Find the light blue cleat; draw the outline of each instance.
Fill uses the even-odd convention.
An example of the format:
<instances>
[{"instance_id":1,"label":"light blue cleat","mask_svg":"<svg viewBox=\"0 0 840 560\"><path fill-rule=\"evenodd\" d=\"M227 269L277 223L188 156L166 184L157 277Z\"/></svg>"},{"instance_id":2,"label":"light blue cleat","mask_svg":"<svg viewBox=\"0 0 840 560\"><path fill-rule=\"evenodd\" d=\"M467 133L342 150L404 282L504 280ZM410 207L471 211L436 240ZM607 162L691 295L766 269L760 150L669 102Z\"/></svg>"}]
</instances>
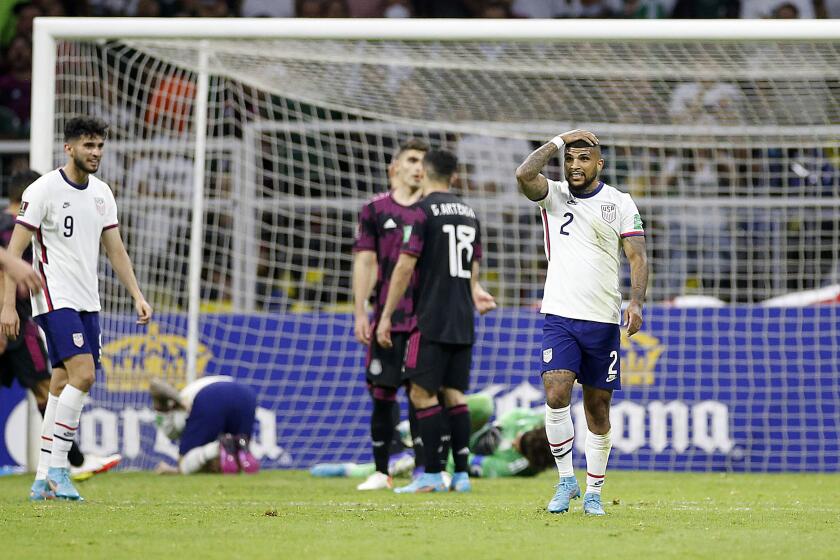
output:
<instances>
[{"instance_id":1,"label":"light blue cleat","mask_svg":"<svg viewBox=\"0 0 840 560\"><path fill-rule=\"evenodd\" d=\"M76 501L82 501L83 499L75 488L70 480L69 472L69 468L58 468L52 467L48 469L47 478L47 482L49 486L55 493L55 498Z\"/></svg>"},{"instance_id":2,"label":"light blue cleat","mask_svg":"<svg viewBox=\"0 0 840 560\"><path fill-rule=\"evenodd\" d=\"M584 495L583 508L585 515L602 516L606 514L601 504L601 498L600 494L588 493Z\"/></svg>"},{"instance_id":3,"label":"light blue cleat","mask_svg":"<svg viewBox=\"0 0 840 560\"><path fill-rule=\"evenodd\" d=\"M457 472L453 474L449 489L455 492L470 492L472 489L471 483L468 472Z\"/></svg>"},{"instance_id":4,"label":"light blue cleat","mask_svg":"<svg viewBox=\"0 0 840 560\"><path fill-rule=\"evenodd\" d=\"M310 475L317 477L346 477L348 469L345 463L319 463L310 468Z\"/></svg>"},{"instance_id":5,"label":"light blue cleat","mask_svg":"<svg viewBox=\"0 0 840 560\"><path fill-rule=\"evenodd\" d=\"M447 491L447 487L442 477L441 473L424 473L406 486L394 489L395 493L419 493L442 492Z\"/></svg>"},{"instance_id":6,"label":"light blue cleat","mask_svg":"<svg viewBox=\"0 0 840 560\"><path fill-rule=\"evenodd\" d=\"M55 494L47 483L46 479L39 480L35 480L31 486L29 498L30 501L42 501L55 499Z\"/></svg>"},{"instance_id":7,"label":"light blue cleat","mask_svg":"<svg viewBox=\"0 0 840 560\"><path fill-rule=\"evenodd\" d=\"M555 485L556 490L554 495L546 509L551 513L564 513L568 511L570 506L570 500L575 499L580 497L580 490L575 476L561 477L559 484Z\"/></svg>"}]
</instances>

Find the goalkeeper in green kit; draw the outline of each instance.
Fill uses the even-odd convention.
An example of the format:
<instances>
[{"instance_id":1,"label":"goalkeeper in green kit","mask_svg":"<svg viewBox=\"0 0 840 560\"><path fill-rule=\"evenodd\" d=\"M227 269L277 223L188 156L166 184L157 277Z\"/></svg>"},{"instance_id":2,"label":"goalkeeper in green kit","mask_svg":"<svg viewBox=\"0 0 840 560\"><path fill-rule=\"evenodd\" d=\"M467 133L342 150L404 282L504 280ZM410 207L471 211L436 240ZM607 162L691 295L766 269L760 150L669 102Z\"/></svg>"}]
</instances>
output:
<instances>
[{"instance_id":1,"label":"goalkeeper in green kit","mask_svg":"<svg viewBox=\"0 0 840 560\"><path fill-rule=\"evenodd\" d=\"M469 461L470 476L489 478L516 476L533 476L553 465L554 460L547 442L544 427L544 412L540 409L536 410L517 408L502 415L496 422L490 423L494 410L492 397L484 394L466 395L472 430ZM312 467L310 471L313 476L326 477L366 477L375 469L373 463L360 464L350 463L321 463ZM391 476L397 476L411 471L414 467L413 458L409 453L392 453L392 460L389 468ZM448 471L455 467L450 455Z\"/></svg>"}]
</instances>

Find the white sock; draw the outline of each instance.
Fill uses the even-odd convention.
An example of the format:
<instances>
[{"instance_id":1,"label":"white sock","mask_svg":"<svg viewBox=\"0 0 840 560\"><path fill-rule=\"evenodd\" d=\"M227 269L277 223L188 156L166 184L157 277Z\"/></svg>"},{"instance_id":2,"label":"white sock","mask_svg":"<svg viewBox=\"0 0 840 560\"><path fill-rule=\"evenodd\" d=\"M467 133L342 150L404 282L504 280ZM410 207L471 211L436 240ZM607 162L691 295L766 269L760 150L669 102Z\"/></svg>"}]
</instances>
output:
<instances>
[{"instance_id":1,"label":"white sock","mask_svg":"<svg viewBox=\"0 0 840 560\"><path fill-rule=\"evenodd\" d=\"M601 494L601 490L605 480L605 474L611 447L611 431L603 435L597 435L587 430L587 435L585 443L585 452L587 468L587 486L586 493Z\"/></svg>"},{"instance_id":2,"label":"white sock","mask_svg":"<svg viewBox=\"0 0 840 560\"><path fill-rule=\"evenodd\" d=\"M45 480L50 464L55 423L56 408L60 398L49 393L46 407L44 413L41 432L39 460L36 473L36 480Z\"/></svg>"},{"instance_id":3,"label":"white sock","mask_svg":"<svg viewBox=\"0 0 840 560\"><path fill-rule=\"evenodd\" d=\"M69 463L67 457L68 452L76 435L84 400L86 393L68 384L62 391L56 406L54 430L50 462L50 468L69 468Z\"/></svg>"},{"instance_id":4,"label":"white sock","mask_svg":"<svg viewBox=\"0 0 840 560\"><path fill-rule=\"evenodd\" d=\"M197 447L190 450L183 456L180 462L179 467L182 474L191 474L199 471L211 460L219 457L219 441L214 441L201 446Z\"/></svg>"},{"instance_id":5,"label":"white sock","mask_svg":"<svg viewBox=\"0 0 840 560\"><path fill-rule=\"evenodd\" d=\"M574 476L572 461L572 450L574 442L574 430L570 410L570 405L562 408L554 409L545 404L545 428L551 451L554 456L560 477Z\"/></svg>"}]
</instances>

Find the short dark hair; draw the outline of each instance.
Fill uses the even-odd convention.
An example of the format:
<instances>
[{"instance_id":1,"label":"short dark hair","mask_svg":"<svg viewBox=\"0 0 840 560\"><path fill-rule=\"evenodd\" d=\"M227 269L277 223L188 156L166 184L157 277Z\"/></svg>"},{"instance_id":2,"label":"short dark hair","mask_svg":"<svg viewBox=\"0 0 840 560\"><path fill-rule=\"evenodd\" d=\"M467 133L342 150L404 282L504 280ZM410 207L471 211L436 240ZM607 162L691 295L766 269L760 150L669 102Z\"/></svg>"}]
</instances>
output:
<instances>
[{"instance_id":1,"label":"short dark hair","mask_svg":"<svg viewBox=\"0 0 840 560\"><path fill-rule=\"evenodd\" d=\"M399 157L403 152L410 150L414 150L424 152L426 152L430 150L428 143L421 139L417 138L409 138L400 144L397 152L395 157Z\"/></svg>"},{"instance_id":2,"label":"short dark hair","mask_svg":"<svg viewBox=\"0 0 840 560\"><path fill-rule=\"evenodd\" d=\"M596 150L600 153L600 145L598 144L593 145L584 140L580 139L574 141L569 144L566 144L564 151L570 148L592 148Z\"/></svg>"},{"instance_id":3,"label":"short dark hair","mask_svg":"<svg viewBox=\"0 0 840 560\"><path fill-rule=\"evenodd\" d=\"M427 174L433 181L439 181L448 182L456 170L458 162L457 157L451 152L443 149L428 151L425 155L423 163Z\"/></svg>"},{"instance_id":4,"label":"short dark hair","mask_svg":"<svg viewBox=\"0 0 840 560\"><path fill-rule=\"evenodd\" d=\"M522 434L520 441L520 447L521 453L528 461L530 470L532 474L537 474L545 470L555 463L554 458L551 452L544 426L540 426Z\"/></svg>"},{"instance_id":5,"label":"short dark hair","mask_svg":"<svg viewBox=\"0 0 840 560\"><path fill-rule=\"evenodd\" d=\"M83 116L72 118L66 122L64 130L64 141L68 142L79 138L91 136L99 136L103 138L107 138L108 130L108 124L101 119L94 117Z\"/></svg>"},{"instance_id":6,"label":"short dark hair","mask_svg":"<svg viewBox=\"0 0 840 560\"><path fill-rule=\"evenodd\" d=\"M27 187L42 176L34 170L29 169L25 171L15 173L10 180L8 190L8 197L10 202L15 203L21 202L23 193Z\"/></svg>"}]
</instances>

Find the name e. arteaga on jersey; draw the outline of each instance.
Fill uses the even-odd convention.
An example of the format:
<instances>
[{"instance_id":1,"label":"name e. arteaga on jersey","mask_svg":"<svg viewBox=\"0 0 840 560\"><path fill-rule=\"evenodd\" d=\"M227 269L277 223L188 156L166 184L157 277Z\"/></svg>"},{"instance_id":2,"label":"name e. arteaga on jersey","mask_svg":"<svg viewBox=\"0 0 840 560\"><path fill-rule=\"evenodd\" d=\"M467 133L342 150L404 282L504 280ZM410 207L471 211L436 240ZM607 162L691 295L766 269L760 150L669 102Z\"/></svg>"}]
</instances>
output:
<instances>
[{"instance_id":1,"label":"name e. arteaga on jersey","mask_svg":"<svg viewBox=\"0 0 840 560\"><path fill-rule=\"evenodd\" d=\"M466 216L475 219L476 217L474 210L470 207L461 203L442 203L440 204L431 204L430 207L432 212L435 216L446 215L457 215Z\"/></svg>"}]
</instances>

